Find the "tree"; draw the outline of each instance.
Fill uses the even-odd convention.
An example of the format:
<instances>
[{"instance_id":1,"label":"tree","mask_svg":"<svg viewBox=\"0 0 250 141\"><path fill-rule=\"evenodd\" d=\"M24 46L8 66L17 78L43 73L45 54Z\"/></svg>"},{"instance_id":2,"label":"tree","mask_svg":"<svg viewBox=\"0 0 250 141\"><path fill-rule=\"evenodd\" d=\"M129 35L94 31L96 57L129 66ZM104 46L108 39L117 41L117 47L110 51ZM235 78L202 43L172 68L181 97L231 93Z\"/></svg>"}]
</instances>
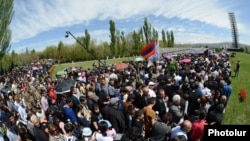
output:
<instances>
[{"instance_id":1,"label":"tree","mask_svg":"<svg viewBox=\"0 0 250 141\"><path fill-rule=\"evenodd\" d=\"M153 39L156 41L158 41L158 31L157 30L153 28L152 35L153 33Z\"/></svg>"},{"instance_id":2,"label":"tree","mask_svg":"<svg viewBox=\"0 0 250 141\"><path fill-rule=\"evenodd\" d=\"M172 30L170 33L170 34L171 47L174 47L174 35Z\"/></svg>"},{"instance_id":3,"label":"tree","mask_svg":"<svg viewBox=\"0 0 250 141\"><path fill-rule=\"evenodd\" d=\"M140 28L139 32L140 36L141 42L144 42L143 29L143 28L144 27Z\"/></svg>"},{"instance_id":4,"label":"tree","mask_svg":"<svg viewBox=\"0 0 250 141\"><path fill-rule=\"evenodd\" d=\"M150 22L149 24L147 18L145 18L144 21L143 29L146 41L147 45L149 43L152 37L151 28L152 28Z\"/></svg>"},{"instance_id":5,"label":"tree","mask_svg":"<svg viewBox=\"0 0 250 141\"><path fill-rule=\"evenodd\" d=\"M84 46L87 48L89 48L90 42L91 39L90 34L89 34L87 29L85 29L85 33L84 42Z\"/></svg>"},{"instance_id":6,"label":"tree","mask_svg":"<svg viewBox=\"0 0 250 141\"><path fill-rule=\"evenodd\" d=\"M38 56L35 50L36 49L32 49L30 52L30 57L33 63L34 62L35 62L39 60Z\"/></svg>"},{"instance_id":7,"label":"tree","mask_svg":"<svg viewBox=\"0 0 250 141\"><path fill-rule=\"evenodd\" d=\"M121 40L120 35L121 37L121 33L118 29L116 32L116 42L117 50L116 55L120 57L121 55Z\"/></svg>"},{"instance_id":8,"label":"tree","mask_svg":"<svg viewBox=\"0 0 250 141\"><path fill-rule=\"evenodd\" d=\"M64 45L62 41L60 41L57 48L57 57L58 55L57 59L60 61L62 61L63 57L63 49Z\"/></svg>"},{"instance_id":9,"label":"tree","mask_svg":"<svg viewBox=\"0 0 250 141\"><path fill-rule=\"evenodd\" d=\"M167 38L167 47L171 47L171 37L169 32L168 31L166 32Z\"/></svg>"},{"instance_id":10,"label":"tree","mask_svg":"<svg viewBox=\"0 0 250 141\"><path fill-rule=\"evenodd\" d=\"M47 46L45 50L43 51L45 59L46 58L47 59L51 58L55 58L57 49L58 49L57 46L52 45L48 45L50 46Z\"/></svg>"},{"instance_id":11,"label":"tree","mask_svg":"<svg viewBox=\"0 0 250 141\"><path fill-rule=\"evenodd\" d=\"M92 50L89 50L90 46L89 48L90 44L91 38L89 33L87 29L85 29L85 36L80 38L82 39L83 43L82 43L85 48L90 51ZM87 51L85 50L84 52L88 54L87 57L87 58L91 58L92 57L90 57L92 53L94 56L95 52L91 53L91 54ZM83 56L83 53L82 55L83 51L80 55ZM87 55L84 56L85 58L86 56ZM94 58L92 56L93 60Z\"/></svg>"},{"instance_id":12,"label":"tree","mask_svg":"<svg viewBox=\"0 0 250 141\"><path fill-rule=\"evenodd\" d=\"M10 47L11 35L11 31L9 27L10 24L14 13L13 10L13 4L14 6L13 0L1 0L0 3L0 60L2 59L5 54L9 51Z\"/></svg>"},{"instance_id":13,"label":"tree","mask_svg":"<svg viewBox=\"0 0 250 141\"><path fill-rule=\"evenodd\" d=\"M11 55L11 67L9 68L13 69L15 66L15 61L14 63L15 59L14 61L16 54L14 50L12 50Z\"/></svg>"},{"instance_id":14,"label":"tree","mask_svg":"<svg viewBox=\"0 0 250 141\"><path fill-rule=\"evenodd\" d=\"M163 47L167 47L167 45L166 34L164 30L162 30L162 37Z\"/></svg>"},{"instance_id":15,"label":"tree","mask_svg":"<svg viewBox=\"0 0 250 141\"><path fill-rule=\"evenodd\" d=\"M123 30L121 33L121 37L120 35L122 49L121 50L121 55L124 57L126 49L127 49L126 46L127 43L126 40Z\"/></svg>"},{"instance_id":16,"label":"tree","mask_svg":"<svg viewBox=\"0 0 250 141\"><path fill-rule=\"evenodd\" d=\"M110 38L111 38L110 47L111 53L114 57L115 56L115 52L116 52L115 48L116 42L116 38L115 31L116 33L115 22L112 20L109 21L110 27L110 35L111 33Z\"/></svg>"},{"instance_id":17,"label":"tree","mask_svg":"<svg viewBox=\"0 0 250 141\"><path fill-rule=\"evenodd\" d=\"M142 48L141 43L141 37L140 32L138 32L134 31L133 34L133 43L134 41L133 48L133 53L139 54L138 53L141 48Z\"/></svg>"}]
</instances>

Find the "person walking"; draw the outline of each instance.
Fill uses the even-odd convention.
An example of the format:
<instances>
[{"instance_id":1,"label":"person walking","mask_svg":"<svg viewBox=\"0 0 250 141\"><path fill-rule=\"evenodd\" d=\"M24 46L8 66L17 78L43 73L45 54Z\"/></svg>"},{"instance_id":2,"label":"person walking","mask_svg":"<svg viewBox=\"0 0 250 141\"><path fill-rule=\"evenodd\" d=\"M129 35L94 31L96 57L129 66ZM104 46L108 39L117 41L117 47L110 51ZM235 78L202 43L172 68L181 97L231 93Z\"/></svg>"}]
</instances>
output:
<instances>
[{"instance_id":1,"label":"person walking","mask_svg":"<svg viewBox=\"0 0 250 141\"><path fill-rule=\"evenodd\" d=\"M239 73L240 66L240 62L239 59L236 65L235 72L235 77L238 77Z\"/></svg>"}]
</instances>

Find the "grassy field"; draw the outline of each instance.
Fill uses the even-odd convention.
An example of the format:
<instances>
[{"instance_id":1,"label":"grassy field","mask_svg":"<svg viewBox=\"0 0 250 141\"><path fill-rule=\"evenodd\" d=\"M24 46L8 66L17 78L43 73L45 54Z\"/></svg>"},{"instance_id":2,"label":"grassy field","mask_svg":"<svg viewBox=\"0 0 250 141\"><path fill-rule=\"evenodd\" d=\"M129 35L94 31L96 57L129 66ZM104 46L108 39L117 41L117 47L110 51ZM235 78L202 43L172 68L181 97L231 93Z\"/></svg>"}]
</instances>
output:
<instances>
[{"instance_id":1,"label":"grassy field","mask_svg":"<svg viewBox=\"0 0 250 141\"><path fill-rule=\"evenodd\" d=\"M245 102L240 102L238 99L238 94L241 88L243 88L248 92L250 92L250 74L248 74L250 70L250 60L247 60L250 58L250 54L242 53L237 53L236 57L231 60L232 69L233 68L235 68L237 60L241 60L241 66L240 70L239 77L232 77L232 83L233 91L226 110L223 121L223 124L242 124L240 125L246 124L250 124L250 117L249 119L250 113L250 101L248 97ZM83 62L71 63L55 65L55 68L53 72L54 77L56 72L70 66L81 66L85 69L90 68L94 62L97 64L99 63L96 61L87 61ZM125 58L109 59L108 64L112 64L117 63L124 61L130 61L134 59L135 58L131 57L129 58ZM234 73L231 74L234 76Z\"/></svg>"},{"instance_id":2,"label":"grassy field","mask_svg":"<svg viewBox=\"0 0 250 141\"><path fill-rule=\"evenodd\" d=\"M231 97L227 106L223 121L223 124L239 124L241 125L250 124L250 117L249 119L250 113L250 100L248 97L245 102L241 102L240 103L238 94L239 94L241 88L244 88L249 95L250 89L250 73L249 75L250 67L250 60L247 60L250 58L250 54L242 53L237 53L235 58L233 60L232 64L232 68L235 68L236 66L237 60L240 60L241 63L239 77L234 77L230 78L232 79L232 85L233 91L231 95ZM234 72L233 75L234 76Z\"/></svg>"},{"instance_id":3,"label":"grassy field","mask_svg":"<svg viewBox=\"0 0 250 141\"><path fill-rule=\"evenodd\" d=\"M54 65L55 68L52 73L52 77L54 78L57 71L59 71L65 69L67 67L77 66L81 66L84 69L92 68L93 63L96 63L94 64L98 65L98 61L93 60L93 61L76 62L70 63L58 64ZM126 61L131 61L135 59L135 57L127 57L123 58L119 58L113 59L109 59L107 63L110 64L121 63L119 62ZM104 62L104 60L100 60L103 62Z\"/></svg>"}]
</instances>

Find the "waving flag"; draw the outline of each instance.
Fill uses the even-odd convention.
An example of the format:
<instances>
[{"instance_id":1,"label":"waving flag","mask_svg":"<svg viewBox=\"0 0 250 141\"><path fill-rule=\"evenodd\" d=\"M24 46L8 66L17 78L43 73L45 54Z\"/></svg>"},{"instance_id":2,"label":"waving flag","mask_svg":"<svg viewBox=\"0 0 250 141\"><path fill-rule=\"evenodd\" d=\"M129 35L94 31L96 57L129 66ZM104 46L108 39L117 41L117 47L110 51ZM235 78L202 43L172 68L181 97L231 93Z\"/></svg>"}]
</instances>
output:
<instances>
[{"instance_id":1,"label":"waving flag","mask_svg":"<svg viewBox=\"0 0 250 141\"><path fill-rule=\"evenodd\" d=\"M154 55L155 55L156 51L155 42L154 40L151 40L150 43L140 50L139 52L143 57L147 59L148 58Z\"/></svg>"},{"instance_id":2,"label":"waving flag","mask_svg":"<svg viewBox=\"0 0 250 141\"><path fill-rule=\"evenodd\" d=\"M159 44L159 42L155 42L155 52L154 56L153 56L155 61L159 61L160 57Z\"/></svg>"}]
</instances>

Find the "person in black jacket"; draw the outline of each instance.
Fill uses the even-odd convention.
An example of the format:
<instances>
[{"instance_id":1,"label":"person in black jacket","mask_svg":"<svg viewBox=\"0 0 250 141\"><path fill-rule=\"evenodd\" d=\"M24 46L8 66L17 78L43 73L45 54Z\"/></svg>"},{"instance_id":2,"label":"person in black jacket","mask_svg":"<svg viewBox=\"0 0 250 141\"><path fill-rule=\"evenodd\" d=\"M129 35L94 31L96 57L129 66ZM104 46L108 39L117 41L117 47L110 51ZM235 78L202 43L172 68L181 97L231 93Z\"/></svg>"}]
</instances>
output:
<instances>
[{"instance_id":1,"label":"person in black jacket","mask_svg":"<svg viewBox=\"0 0 250 141\"><path fill-rule=\"evenodd\" d=\"M125 118L123 112L118 110L118 104L119 98L115 97L110 99L110 105L105 107L103 111L105 114L103 115L105 119L109 120L111 123L113 127L116 131L118 133L123 133L123 131L124 131L126 127L125 122Z\"/></svg>"},{"instance_id":2,"label":"person in black jacket","mask_svg":"<svg viewBox=\"0 0 250 141\"><path fill-rule=\"evenodd\" d=\"M158 111L160 119L161 117L162 119L162 117L166 112L167 104L166 106L165 99L165 93L164 89L160 89L156 99L156 103L154 107L152 108L156 111Z\"/></svg>"},{"instance_id":3,"label":"person in black jacket","mask_svg":"<svg viewBox=\"0 0 250 141\"><path fill-rule=\"evenodd\" d=\"M208 124L213 125L221 125L221 124L223 117L224 105L222 104L218 104L220 105L217 105L215 110L211 110L208 114L206 119L208 123Z\"/></svg>"},{"instance_id":4,"label":"person in black jacket","mask_svg":"<svg viewBox=\"0 0 250 141\"><path fill-rule=\"evenodd\" d=\"M80 106L79 96L78 98L77 93L77 88L73 86L72 86L70 90L70 99L72 100L73 104L72 108L75 112L77 110L78 106Z\"/></svg>"},{"instance_id":5,"label":"person in black jacket","mask_svg":"<svg viewBox=\"0 0 250 141\"><path fill-rule=\"evenodd\" d=\"M49 136L45 131L45 130L40 123L38 117L36 115L32 115L31 117L31 121L34 125L33 130L34 136L36 141L44 141L49 140Z\"/></svg>"},{"instance_id":6,"label":"person in black jacket","mask_svg":"<svg viewBox=\"0 0 250 141\"><path fill-rule=\"evenodd\" d=\"M102 111L104 107L110 104L110 100L109 102L110 98L109 95L106 95L105 90L105 84L101 84L101 90L98 95L99 95L99 99L98 103L100 108L101 113L103 114Z\"/></svg>"}]
</instances>

